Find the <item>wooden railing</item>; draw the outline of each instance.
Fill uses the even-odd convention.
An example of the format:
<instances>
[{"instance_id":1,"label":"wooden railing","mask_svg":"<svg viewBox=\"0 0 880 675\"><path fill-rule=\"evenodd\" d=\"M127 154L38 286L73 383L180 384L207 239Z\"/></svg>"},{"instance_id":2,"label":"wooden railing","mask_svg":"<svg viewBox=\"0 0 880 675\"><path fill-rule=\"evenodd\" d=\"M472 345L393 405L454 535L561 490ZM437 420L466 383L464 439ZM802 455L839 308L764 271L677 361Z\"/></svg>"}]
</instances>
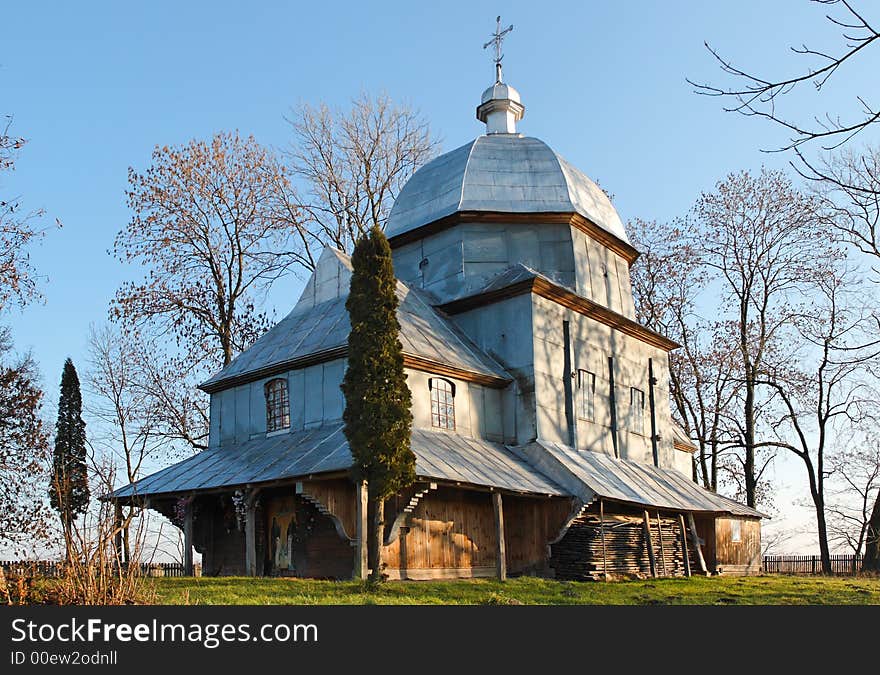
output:
<instances>
[{"instance_id":1,"label":"wooden railing","mask_svg":"<svg viewBox=\"0 0 880 675\"><path fill-rule=\"evenodd\" d=\"M762 570L766 573L791 574L801 575L822 574L822 564L820 555L775 555L763 557ZM853 575L861 571L862 561L862 555L834 555L830 556L833 573L839 575Z\"/></svg>"}]
</instances>

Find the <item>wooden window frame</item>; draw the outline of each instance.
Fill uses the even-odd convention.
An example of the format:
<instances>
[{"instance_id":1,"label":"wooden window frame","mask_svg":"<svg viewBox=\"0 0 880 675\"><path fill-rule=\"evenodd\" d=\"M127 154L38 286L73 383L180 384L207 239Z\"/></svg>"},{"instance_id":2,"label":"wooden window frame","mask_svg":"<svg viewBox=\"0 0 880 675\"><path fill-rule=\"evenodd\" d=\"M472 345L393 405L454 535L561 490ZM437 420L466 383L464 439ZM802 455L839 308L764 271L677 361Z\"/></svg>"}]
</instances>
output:
<instances>
[{"instance_id":1,"label":"wooden window frame","mask_svg":"<svg viewBox=\"0 0 880 675\"><path fill-rule=\"evenodd\" d=\"M264 390L266 405L266 427L267 433L281 432L290 428L290 403L288 381L284 378L275 378L264 384Z\"/></svg>"},{"instance_id":2,"label":"wooden window frame","mask_svg":"<svg viewBox=\"0 0 880 675\"><path fill-rule=\"evenodd\" d=\"M735 518L729 519L730 525L731 543L742 543L742 520Z\"/></svg>"},{"instance_id":3,"label":"wooden window frame","mask_svg":"<svg viewBox=\"0 0 880 675\"><path fill-rule=\"evenodd\" d=\"M455 407L455 397L456 387L454 383L444 378L431 377L428 381L431 405L431 427L451 431L456 430Z\"/></svg>"}]
</instances>

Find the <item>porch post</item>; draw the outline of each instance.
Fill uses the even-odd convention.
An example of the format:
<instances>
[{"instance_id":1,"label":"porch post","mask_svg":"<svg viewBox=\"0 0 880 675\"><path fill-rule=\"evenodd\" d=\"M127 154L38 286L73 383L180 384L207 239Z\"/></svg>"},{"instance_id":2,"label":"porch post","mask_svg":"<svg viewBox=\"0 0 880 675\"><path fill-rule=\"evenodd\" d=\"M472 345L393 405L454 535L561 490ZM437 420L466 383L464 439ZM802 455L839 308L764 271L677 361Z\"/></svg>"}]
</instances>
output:
<instances>
[{"instance_id":1,"label":"porch post","mask_svg":"<svg viewBox=\"0 0 880 675\"><path fill-rule=\"evenodd\" d=\"M688 551L687 538L687 532L684 521L684 517L680 512L679 517L680 531L682 542L682 547L684 555L684 561L685 575L688 577L692 576Z\"/></svg>"},{"instance_id":2,"label":"porch post","mask_svg":"<svg viewBox=\"0 0 880 675\"><path fill-rule=\"evenodd\" d=\"M657 577L657 571L655 555L650 527L650 519L647 509L643 513L644 526L645 532L645 542L648 553L651 576L653 577Z\"/></svg>"},{"instance_id":3,"label":"porch post","mask_svg":"<svg viewBox=\"0 0 880 675\"><path fill-rule=\"evenodd\" d=\"M256 536L256 524L255 520L257 489L252 489L247 492L246 501L245 534L246 542L246 575L253 577L257 576Z\"/></svg>"},{"instance_id":4,"label":"porch post","mask_svg":"<svg viewBox=\"0 0 880 675\"><path fill-rule=\"evenodd\" d=\"M507 574L504 523L502 497L501 493L496 491L492 493L493 504L494 508L496 537L496 574L498 579L502 581L506 580Z\"/></svg>"},{"instance_id":5,"label":"porch post","mask_svg":"<svg viewBox=\"0 0 880 675\"><path fill-rule=\"evenodd\" d=\"M187 498L184 520L184 576L193 576L193 499L191 496Z\"/></svg>"},{"instance_id":6,"label":"porch post","mask_svg":"<svg viewBox=\"0 0 880 675\"><path fill-rule=\"evenodd\" d=\"M695 521L692 513L688 513L688 522L693 543L696 553L698 565L700 570L703 574L707 574L708 570L703 555L699 537L697 531Z\"/></svg>"},{"instance_id":7,"label":"porch post","mask_svg":"<svg viewBox=\"0 0 880 675\"><path fill-rule=\"evenodd\" d=\"M367 485L365 481L358 481L356 484L356 530L354 570L353 578L362 580L367 578L368 572L367 549L367 530L368 502Z\"/></svg>"},{"instance_id":8,"label":"porch post","mask_svg":"<svg viewBox=\"0 0 880 675\"><path fill-rule=\"evenodd\" d=\"M123 528L122 507L118 500L114 500L113 504L114 506L114 550L116 558L116 564L118 565L123 562Z\"/></svg>"}]
</instances>

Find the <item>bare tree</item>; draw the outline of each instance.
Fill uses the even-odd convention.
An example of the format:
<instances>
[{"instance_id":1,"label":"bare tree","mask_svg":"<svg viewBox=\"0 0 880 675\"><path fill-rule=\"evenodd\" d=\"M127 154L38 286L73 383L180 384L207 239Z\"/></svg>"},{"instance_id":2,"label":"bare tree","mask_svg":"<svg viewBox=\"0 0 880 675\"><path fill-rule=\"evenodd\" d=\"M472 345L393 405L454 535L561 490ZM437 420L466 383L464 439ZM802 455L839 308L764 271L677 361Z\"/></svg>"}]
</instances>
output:
<instances>
[{"instance_id":1,"label":"bare tree","mask_svg":"<svg viewBox=\"0 0 880 675\"><path fill-rule=\"evenodd\" d=\"M110 316L128 329L142 334L139 374L142 390L150 392L158 425L169 439L182 440L196 450L207 446L207 402L194 386L208 374L226 365L268 327L267 315L258 309L258 301L271 283L297 265L303 265L305 252L289 201L287 172L281 163L251 137L243 138L236 133L220 133L208 141L193 141L180 148L156 147L147 172L129 171L128 203L134 214L125 229L116 236L115 253L120 260L145 266L148 272L141 281L125 283L116 293ZM171 343L171 349L162 349L161 343Z\"/></svg>"},{"instance_id":2,"label":"bare tree","mask_svg":"<svg viewBox=\"0 0 880 675\"><path fill-rule=\"evenodd\" d=\"M439 144L431 135L427 121L416 111L405 105L396 104L386 95L371 96L363 93L352 101L350 109L344 112L321 104L317 106L303 105L296 108L288 120L294 135L294 141L287 153L293 172L303 183L302 193L297 199L308 234L306 241L332 245L342 251L351 252L354 242L374 225L384 229L393 202L412 173L436 153Z\"/></svg>"},{"instance_id":3,"label":"bare tree","mask_svg":"<svg viewBox=\"0 0 880 675\"><path fill-rule=\"evenodd\" d=\"M793 47L792 51L807 58L809 62L800 73L789 77L776 77L746 71L721 56L706 42L706 47L721 66L723 72L736 78L740 84L736 86L720 87L689 81L700 94L723 97L734 101L726 110L770 120L787 130L791 135L788 142L781 149L798 149L805 144L814 141L821 143L824 149L839 147L880 119L880 111L866 98L874 84L873 80L865 83L864 92L857 97L859 111L848 119L843 119L839 111L828 111L809 120L800 120L784 115L781 98L787 93L810 86L820 98L829 82L879 42L880 34L864 10L857 8L857 3L850 0L811 0L818 4L841 10L836 15L826 14L826 19L841 33L843 45L832 53L804 46Z\"/></svg>"},{"instance_id":4,"label":"bare tree","mask_svg":"<svg viewBox=\"0 0 880 675\"><path fill-rule=\"evenodd\" d=\"M46 229L36 228L36 221L44 214L43 209L24 211L19 198L0 195L0 312L10 304L24 305L38 296L36 271L30 261L28 248L45 236ZM10 135L11 117L7 116L5 125L0 133L0 173L14 170L16 154L26 143L25 139Z\"/></svg>"},{"instance_id":5,"label":"bare tree","mask_svg":"<svg viewBox=\"0 0 880 675\"><path fill-rule=\"evenodd\" d=\"M728 411L738 388L736 349L723 322L702 320L697 311L697 299L707 284L707 270L694 249L687 241L680 223L645 222L637 219L629 223L627 229L634 244L641 253L632 270L632 282L638 321L682 344L681 348L669 354L670 390L674 416L697 446L693 479L712 491L718 491L720 460L725 447L732 442Z\"/></svg>"},{"instance_id":6,"label":"bare tree","mask_svg":"<svg viewBox=\"0 0 880 675\"><path fill-rule=\"evenodd\" d=\"M846 436L845 445L830 456L829 499L827 504L829 541L850 548L855 555L861 554L869 541L880 534L871 529L871 516L880 486L880 441L870 434L866 434L861 442L855 443L852 436Z\"/></svg>"},{"instance_id":7,"label":"bare tree","mask_svg":"<svg viewBox=\"0 0 880 675\"><path fill-rule=\"evenodd\" d=\"M875 274L880 274L880 206L880 148L867 146L861 153L848 148L840 150L822 159L822 168L815 171L813 175L822 178L815 183L815 187L824 207L823 222L835 231L840 239L849 244L873 261Z\"/></svg>"},{"instance_id":8,"label":"bare tree","mask_svg":"<svg viewBox=\"0 0 880 675\"><path fill-rule=\"evenodd\" d=\"M794 320L798 333L809 350L817 352L814 360L811 353L802 354L801 365L814 361L813 367L802 365L797 373L770 366L760 370L756 383L772 388L781 404L781 414L776 425L779 439L756 444L787 449L800 458L804 465L816 518L818 539L824 573L832 573L826 510L826 482L831 472L828 455L835 424L844 424L849 427L864 424L876 407L876 398L862 377L866 366L880 354L880 340L869 335L875 323L855 299L854 285L846 271L832 271L817 275L811 306Z\"/></svg>"},{"instance_id":9,"label":"bare tree","mask_svg":"<svg viewBox=\"0 0 880 675\"><path fill-rule=\"evenodd\" d=\"M290 221L278 217L279 190L287 186L285 168L252 137L242 138L236 133L219 133L209 141L193 141L182 147L157 147L152 154L152 165L143 175L130 168L128 202L133 218L117 236L114 252L121 261L140 264L148 268L145 280L126 283L117 291L112 315L138 324L151 323L158 331L175 336L182 353L192 362L227 365L235 355L265 329L265 317L257 311L255 296L301 260Z\"/></svg>"},{"instance_id":10,"label":"bare tree","mask_svg":"<svg viewBox=\"0 0 880 675\"><path fill-rule=\"evenodd\" d=\"M8 330L0 329L0 540L17 548L19 552L37 543L47 543L51 514L44 499L51 461L51 454L48 434L41 420L43 393L37 384L38 376L34 362L30 356L14 357Z\"/></svg>"},{"instance_id":11,"label":"bare tree","mask_svg":"<svg viewBox=\"0 0 880 675\"><path fill-rule=\"evenodd\" d=\"M88 414L101 424L93 426L92 445L115 466L121 465L126 482L132 483L139 479L145 461L157 452L165 436L157 431L162 410L153 394L143 383L149 379L143 371L145 348L137 343L137 337L121 332L110 325L99 328L92 327L89 341L90 359L87 383L90 393ZM131 562L130 524L138 509L130 505L125 513L122 534L122 558L124 562Z\"/></svg>"},{"instance_id":12,"label":"bare tree","mask_svg":"<svg viewBox=\"0 0 880 675\"><path fill-rule=\"evenodd\" d=\"M815 204L795 189L790 180L781 172L763 169L757 178L744 171L730 176L717 184L715 191L701 196L693 210L692 245L708 268L716 272L723 309L731 314L729 330L737 346L737 370L742 380L739 390L741 410L735 417L740 427L744 489L747 505L755 507L760 468L756 462L757 428L761 404L758 389L759 374L783 359L781 351L784 335L797 312L792 296L801 291L817 267L835 259L837 253L816 226Z\"/></svg>"}]
</instances>

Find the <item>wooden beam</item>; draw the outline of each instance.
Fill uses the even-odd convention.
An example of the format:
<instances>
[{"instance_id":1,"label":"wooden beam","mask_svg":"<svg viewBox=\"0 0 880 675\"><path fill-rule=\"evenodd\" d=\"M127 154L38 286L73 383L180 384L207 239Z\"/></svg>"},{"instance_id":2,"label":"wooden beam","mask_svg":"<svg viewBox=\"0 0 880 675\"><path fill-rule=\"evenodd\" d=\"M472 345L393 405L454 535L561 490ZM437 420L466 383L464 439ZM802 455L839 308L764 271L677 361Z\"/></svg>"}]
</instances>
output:
<instances>
[{"instance_id":1,"label":"wooden beam","mask_svg":"<svg viewBox=\"0 0 880 675\"><path fill-rule=\"evenodd\" d=\"M500 492L493 492L492 497L494 509L496 538L496 575L498 579L502 581L506 580L507 572L504 526L502 496Z\"/></svg>"},{"instance_id":2,"label":"wooden beam","mask_svg":"<svg viewBox=\"0 0 880 675\"><path fill-rule=\"evenodd\" d=\"M608 581L607 560L606 541L605 537L604 516L604 502L600 497L600 528L602 544L603 566L603 572L604 580Z\"/></svg>"},{"instance_id":3,"label":"wooden beam","mask_svg":"<svg viewBox=\"0 0 880 675\"><path fill-rule=\"evenodd\" d=\"M184 523L183 532L184 530L184 576L194 576L193 561L193 505L194 499L188 496L185 510Z\"/></svg>"},{"instance_id":4,"label":"wooden beam","mask_svg":"<svg viewBox=\"0 0 880 675\"><path fill-rule=\"evenodd\" d=\"M114 500L114 545L117 565L123 561L123 528L122 505L118 500Z\"/></svg>"},{"instance_id":5,"label":"wooden beam","mask_svg":"<svg viewBox=\"0 0 880 675\"><path fill-rule=\"evenodd\" d=\"M688 522L692 540L695 550L700 571L704 574L708 574L708 570L703 555L699 537L697 531L695 521L692 513L688 513Z\"/></svg>"},{"instance_id":6,"label":"wooden beam","mask_svg":"<svg viewBox=\"0 0 880 675\"><path fill-rule=\"evenodd\" d=\"M662 576L668 576L665 559L665 554L663 540L662 527L662 523L659 511L657 511L658 531L658 535L660 547L661 556L660 557L660 565L662 572Z\"/></svg>"},{"instance_id":7,"label":"wooden beam","mask_svg":"<svg viewBox=\"0 0 880 675\"><path fill-rule=\"evenodd\" d=\"M687 533L683 515L679 514L680 535L681 535L682 544L684 559L685 575L688 577L692 576L688 551L687 540Z\"/></svg>"},{"instance_id":8,"label":"wooden beam","mask_svg":"<svg viewBox=\"0 0 880 675\"><path fill-rule=\"evenodd\" d=\"M645 532L645 540L649 558L650 569L652 577L657 577L657 572L655 554L653 548L652 534L650 528L650 518L647 510L643 510L643 521Z\"/></svg>"},{"instance_id":9,"label":"wooden beam","mask_svg":"<svg viewBox=\"0 0 880 675\"><path fill-rule=\"evenodd\" d=\"M356 529L354 570L353 575L354 579L365 580L368 575L367 547L368 513L367 485L365 481L359 481L356 485L355 497L356 501Z\"/></svg>"},{"instance_id":10,"label":"wooden beam","mask_svg":"<svg viewBox=\"0 0 880 675\"><path fill-rule=\"evenodd\" d=\"M247 493L246 504L245 531L246 551L246 575L253 577L258 576L256 549L256 500L259 489L252 489Z\"/></svg>"}]
</instances>

